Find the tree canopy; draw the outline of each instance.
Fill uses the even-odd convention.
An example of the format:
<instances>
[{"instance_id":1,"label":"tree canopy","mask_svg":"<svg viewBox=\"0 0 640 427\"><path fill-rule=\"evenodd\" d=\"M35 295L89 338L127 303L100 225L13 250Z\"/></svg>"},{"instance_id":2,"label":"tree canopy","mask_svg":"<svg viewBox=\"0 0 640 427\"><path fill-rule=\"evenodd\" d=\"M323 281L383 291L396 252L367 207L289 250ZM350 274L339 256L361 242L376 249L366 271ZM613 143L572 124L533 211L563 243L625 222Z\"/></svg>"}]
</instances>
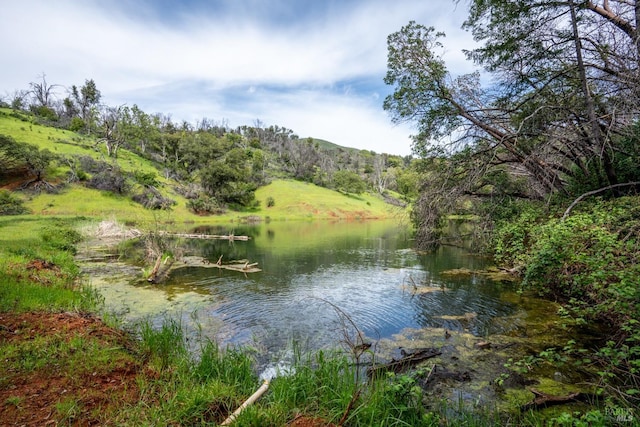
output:
<instances>
[{"instance_id":1,"label":"tree canopy","mask_svg":"<svg viewBox=\"0 0 640 427\"><path fill-rule=\"evenodd\" d=\"M638 181L638 168L628 168L639 159L637 123L639 108L640 80L638 34L640 7L635 1L577 1L472 0L464 27L472 32L480 47L465 53L478 67L478 72L454 77L442 58L444 46L443 35L433 28L412 22L388 37L388 71L384 81L395 89L385 100L384 107L396 122L409 121L418 125L412 148L421 157L447 159L433 164L439 172L423 185L422 200L414 211L426 244L438 237L430 232L437 226L440 215L435 213L455 210L462 197L483 198L519 197L544 199L554 194L576 195L582 192L620 183L620 179Z\"/></svg>"},{"instance_id":2,"label":"tree canopy","mask_svg":"<svg viewBox=\"0 0 640 427\"><path fill-rule=\"evenodd\" d=\"M17 142L13 138L0 134L0 169L4 174L9 175L25 168L29 173L35 177L33 182L41 181L45 171L49 164L54 159L54 155L48 149L40 150L35 146L30 144Z\"/></svg>"}]
</instances>

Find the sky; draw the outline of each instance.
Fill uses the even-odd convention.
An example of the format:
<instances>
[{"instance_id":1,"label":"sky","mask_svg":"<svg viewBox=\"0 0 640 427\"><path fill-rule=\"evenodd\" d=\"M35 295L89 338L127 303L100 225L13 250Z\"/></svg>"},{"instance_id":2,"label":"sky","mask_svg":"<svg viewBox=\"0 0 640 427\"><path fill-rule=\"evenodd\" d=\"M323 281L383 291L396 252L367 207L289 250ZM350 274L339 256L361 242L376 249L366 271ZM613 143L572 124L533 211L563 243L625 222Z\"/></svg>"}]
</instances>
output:
<instances>
[{"instance_id":1,"label":"sky","mask_svg":"<svg viewBox=\"0 0 640 427\"><path fill-rule=\"evenodd\" d=\"M30 82L39 82L44 73L49 84L56 84L56 96L63 99L71 85L82 86L87 79L93 79L102 94L102 102L111 106L137 104L144 112L168 114L175 122L187 121L193 124L204 118L233 127L260 124L286 127L302 138L311 137L327 140L340 145L390 154L411 155L410 135L416 132L411 124L393 124L389 115L382 107L383 99L394 90L383 82L387 65L387 36L412 21L446 32L444 58L453 74L472 71L461 50L472 47L472 36L460 29L466 15L466 3L449 0L31 0L0 0L0 53L0 97L8 97L17 90L28 89Z\"/></svg>"}]
</instances>

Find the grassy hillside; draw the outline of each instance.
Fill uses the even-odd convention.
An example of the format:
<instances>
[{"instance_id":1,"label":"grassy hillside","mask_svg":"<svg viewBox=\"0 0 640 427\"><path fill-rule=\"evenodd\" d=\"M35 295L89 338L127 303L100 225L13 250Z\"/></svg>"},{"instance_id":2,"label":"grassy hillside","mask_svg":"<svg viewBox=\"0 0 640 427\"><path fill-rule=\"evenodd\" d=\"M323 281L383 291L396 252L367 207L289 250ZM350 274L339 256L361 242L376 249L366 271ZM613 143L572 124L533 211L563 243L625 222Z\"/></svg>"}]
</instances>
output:
<instances>
[{"instance_id":1,"label":"grassy hillside","mask_svg":"<svg viewBox=\"0 0 640 427\"><path fill-rule=\"evenodd\" d=\"M176 195L171 196L182 200L169 211L153 211L145 209L127 197L86 188L80 185L72 185L57 195L44 193L27 197L26 205L36 214L62 216L79 215L93 217L104 217L137 222L153 221L182 223L187 222L224 222L239 221L250 216L277 220L306 219L380 219L391 218L402 213L396 208L385 203L382 199L368 194L359 196L347 195L310 184L291 180L278 180L256 191L256 198L261 201L260 208L250 212L229 212L223 215L199 216L192 213L185 207L186 200ZM272 207L267 207L267 197L272 197L276 204Z\"/></svg>"},{"instance_id":2,"label":"grassy hillside","mask_svg":"<svg viewBox=\"0 0 640 427\"><path fill-rule=\"evenodd\" d=\"M313 139L313 143L318 145L322 150L336 151L340 150L354 152L361 151L355 148L341 146L337 144L321 139L315 138L311 138Z\"/></svg>"},{"instance_id":3,"label":"grassy hillside","mask_svg":"<svg viewBox=\"0 0 640 427\"><path fill-rule=\"evenodd\" d=\"M255 214L268 216L272 219L331 219L342 218L355 219L390 218L398 213L397 208L385 203L382 199L370 194L354 195L346 194L316 186L312 184L293 180L277 180L266 186L259 189L255 194L260 203L261 209ZM273 207L267 207L267 197L272 197L275 203Z\"/></svg>"},{"instance_id":4,"label":"grassy hillside","mask_svg":"<svg viewBox=\"0 0 640 427\"><path fill-rule=\"evenodd\" d=\"M88 136L69 131L41 125L33 121L27 116L5 108L0 108L0 134L8 135L18 142L26 142L36 146L41 149L48 149L56 155L69 156L89 156L97 160L106 159L106 152L100 144L96 144L96 140ZM119 166L126 171L133 171L148 172L157 171L151 162L136 155L126 150L121 150L117 161Z\"/></svg>"},{"instance_id":5,"label":"grassy hillside","mask_svg":"<svg viewBox=\"0 0 640 427\"><path fill-rule=\"evenodd\" d=\"M222 215L198 216L186 208L187 200L175 191L176 183L163 177L152 162L122 148L118 155L117 164L125 172L156 173L161 193L177 202L170 211L148 210L128 197L88 188L78 183L70 184L57 194L42 193L36 194L25 192L21 194L26 206L36 215L72 216L77 215L101 218L105 217L137 222L158 221L166 223L202 223L238 221L249 216L278 220L291 219L372 219L393 218L399 210L387 204L380 198L372 194L349 195L310 184L291 180L276 180L270 184L257 190L256 197L260 202L260 207L249 212L229 212ZM25 115L16 114L11 109L0 109L0 134L8 135L18 142L26 142L61 156L89 156L97 160L110 160L101 144L97 144L95 139L69 131L39 125ZM64 161L53 162L46 178L56 182L62 182L69 168ZM272 198L275 204L267 208L267 198ZM4 183L6 188L15 188L15 184Z\"/></svg>"}]
</instances>

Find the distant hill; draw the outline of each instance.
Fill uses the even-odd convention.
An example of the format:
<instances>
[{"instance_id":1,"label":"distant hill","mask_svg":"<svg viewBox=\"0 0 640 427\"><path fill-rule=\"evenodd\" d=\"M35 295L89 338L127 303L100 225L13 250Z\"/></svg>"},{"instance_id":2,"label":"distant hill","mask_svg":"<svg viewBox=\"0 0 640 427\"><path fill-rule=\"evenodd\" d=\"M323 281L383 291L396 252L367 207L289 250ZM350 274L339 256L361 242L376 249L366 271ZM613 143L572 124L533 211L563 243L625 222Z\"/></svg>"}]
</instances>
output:
<instances>
[{"instance_id":1,"label":"distant hill","mask_svg":"<svg viewBox=\"0 0 640 427\"><path fill-rule=\"evenodd\" d=\"M325 140L316 138L312 138L314 144L317 144L319 149L330 151L336 151L341 150L355 153L363 150L361 150L354 148L342 146Z\"/></svg>"},{"instance_id":2,"label":"distant hill","mask_svg":"<svg viewBox=\"0 0 640 427\"><path fill-rule=\"evenodd\" d=\"M196 215L189 207L188 181L181 182L172 177L161 164L126 148L119 149L117 158L109 157L100 141L94 137L39 124L32 116L0 107L0 135L5 135L20 144L28 143L42 150L49 150L54 157L46 171L45 179L58 189L54 192L36 192L20 189L33 178L25 168L23 176L0 177L0 189L12 190L34 214L57 215L79 215L98 218L113 217L127 221L196 222L221 222L238 221L250 216L256 219L341 219L392 218L402 210L386 203L382 197L376 194L351 195L288 178L270 179L271 184L258 188L255 195L259 206L239 211L230 210L218 215ZM90 168L100 164L110 171L120 171L118 177L126 181L122 186L127 188L122 193L93 187L88 184L100 173ZM144 208L143 204L148 201L149 195L168 199L173 203L168 210ZM316 138L315 143L324 150L340 150L356 152L356 149L344 147ZM0 145L0 163L3 157L3 147Z\"/></svg>"}]
</instances>

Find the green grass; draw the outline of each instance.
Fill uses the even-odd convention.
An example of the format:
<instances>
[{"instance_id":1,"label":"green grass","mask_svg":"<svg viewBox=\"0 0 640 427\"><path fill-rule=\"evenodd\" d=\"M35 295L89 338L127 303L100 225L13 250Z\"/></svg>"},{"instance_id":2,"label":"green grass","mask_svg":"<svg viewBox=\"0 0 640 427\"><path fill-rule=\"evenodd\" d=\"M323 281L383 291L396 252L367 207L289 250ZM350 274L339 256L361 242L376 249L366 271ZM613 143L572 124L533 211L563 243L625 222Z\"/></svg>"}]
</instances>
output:
<instances>
[{"instance_id":1,"label":"green grass","mask_svg":"<svg viewBox=\"0 0 640 427\"><path fill-rule=\"evenodd\" d=\"M201 216L195 215L186 208L186 200L175 193L168 195L179 203L168 211L152 211L144 208L127 197L87 188L80 185L70 185L58 194L41 193L27 198L24 204L36 215L73 216L78 215L96 218L115 218L121 221L140 223L225 223L238 222L249 216L256 216L264 219L268 217L273 220L378 219L387 219L404 215L405 211L387 204L380 198L372 194L348 195L311 184L290 180L278 180L257 190L256 197L261 203L259 208L250 212L230 212L221 215ZM272 207L267 207L267 197L273 197L276 204Z\"/></svg>"},{"instance_id":2,"label":"green grass","mask_svg":"<svg viewBox=\"0 0 640 427\"><path fill-rule=\"evenodd\" d=\"M118 351L119 347L106 347L86 336L73 335L70 339L57 334L50 335L37 336L30 340L15 344L8 344L0 347L0 355L5 362L13 367L12 372L27 374L39 369L46 369L53 373L72 372L76 375L92 375L99 372L104 372L116 367L121 361L114 357L114 351Z\"/></svg>"},{"instance_id":3,"label":"green grass","mask_svg":"<svg viewBox=\"0 0 640 427\"><path fill-rule=\"evenodd\" d=\"M58 423L71 426L76 424L75 423L82 411L82 404L75 398L67 397L69 398L64 398L55 405L58 418Z\"/></svg>"},{"instance_id":4,"label":"green grass","mask_svg":"<svg viewBox=\"0 0 640 427\"><path fill-rule=\"evenodd\" d=\"M51 218L0 217L0 282L0 311L63 310L83 310L94 309L98 297L92 289L82 285L79 281L79 271L73 259L74 247L78 240L79 234L73 229L79 220Z\"/></svg>"},{"instance_id":5,"label":"green grass","mask_svg":"<svg viewBox=\"0 0 640 427\"><path fill-rule=\"evenodd\" d=\"M385 203L381 198L367 193L359 195L346 194L320 187L313 184L291 180L277 180L266 186L259 188L256 192L256 197L260 202L261 207L255 214L269 217L276 220L287 219L337 219L341 218L356 219L377 219L390 218L398 214L399 210ZM267 197L272 197L275 202L274 206L267 207Z\"/></svg>"},{"instance_id":6,"label":"green grass","mask_svg":"<svg viewBox=\"0 0 640 427\"><path fill-rule=\"evenodd\" d=\"M19 142L26 142L34 145L41 149L47 148L55 154L66 155L90 155L97 159L99 155L92 148L94 144L94 140L85 136L70 131L58 129L37 124L27 116L19 114L25 120L20 120L11 109L0 108L0 134L8 135Z\"/></svg>"},{"instance_id":7,"label":"green grass","mask_svg":"<svg viewBox=\"0 0 640 427\"><path fill-rule=\"evenodd\" d=\"M12 110L0 107L0 134L11 136L16 141L29 143L41 149L48 149L55 154L66 156L89 156L97 160L106 159L106 151L102 144L97 144L95 139L82 134L37 124L26 116L24 121L17 118ZM120 150L117 162L124 171L137 171L145 173L158 171L151 162L136 155L126 150ZM164 177L158 176L159 180L165 182Z\"/></svg>"}]
</instances>

